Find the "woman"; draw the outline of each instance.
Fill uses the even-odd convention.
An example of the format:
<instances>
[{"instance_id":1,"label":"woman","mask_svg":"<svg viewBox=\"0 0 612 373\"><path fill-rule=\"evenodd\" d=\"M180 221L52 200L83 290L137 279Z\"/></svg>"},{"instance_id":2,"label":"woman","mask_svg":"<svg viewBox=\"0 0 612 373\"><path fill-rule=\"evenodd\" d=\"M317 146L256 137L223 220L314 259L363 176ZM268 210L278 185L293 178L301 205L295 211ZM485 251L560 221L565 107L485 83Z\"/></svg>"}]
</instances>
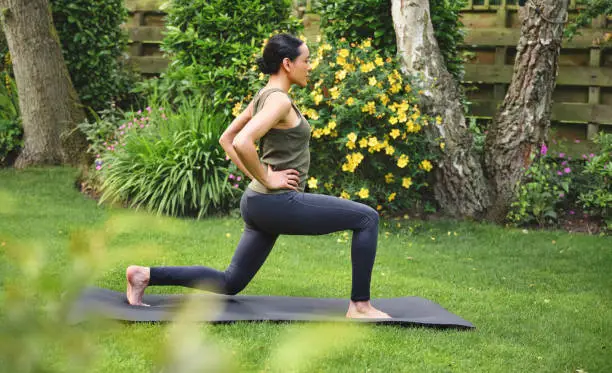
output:
<instances>
[{"instance_id":1,"label":"woman","mask_svg":"<svg viewBox=\"0 0 612 373\"><path fill-rule=\"evenodd\" d=\"M306 87L310 69L308 46L299 39L287 34L279 34L270 38L258 63L262 73L270 75L267 85L257 93L246 109L233 120L220 139L220 143L234 163L252 180L241 199L240 208L245 225L244 232L229 266L224 272L201 266L181 267L148 267L132 266L127 268L127 298L131 305L143 305L142 296L146 287L154 285L174 285L200 288L224 294L236 294L245 288L263 264L280 234L317 235L346 230L353 230L351 257L353 280L351 298L346 316L350 318L390 318L387 314L374 308L370 302L370 280L376 252L378 229L378 213L366 205L336 197L303 193L307 178L310 160L309 143L311 128L287 93L292 84ZM256 141L260 144L261 160L256 149Z\"/></svg>"}]
</instances>

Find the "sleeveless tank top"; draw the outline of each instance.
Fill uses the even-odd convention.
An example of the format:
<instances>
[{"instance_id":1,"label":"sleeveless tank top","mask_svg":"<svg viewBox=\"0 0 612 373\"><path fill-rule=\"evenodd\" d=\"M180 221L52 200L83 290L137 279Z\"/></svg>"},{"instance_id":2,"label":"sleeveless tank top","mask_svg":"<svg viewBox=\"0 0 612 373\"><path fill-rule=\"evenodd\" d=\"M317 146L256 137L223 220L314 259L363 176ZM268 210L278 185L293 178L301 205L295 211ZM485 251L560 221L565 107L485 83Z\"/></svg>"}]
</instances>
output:
<instances>
[{"instance_id":1,"label":"sleeveless tank top","mask_svg":"<svg viewBox=\"0 0 612 373\"><path fill-rule=\"evenodd\" d=\"M303 192L306 184L310 162L309 142L311 134L311 128L307 120L300 112L291 99L291 104L298 116L299 120L299 124L294 127L286 129L271 128L259 141L259 146L260 160L265 166L270 165L274 171L279 171L287 169L296 169L299 173L299 178L298 191ZM274 92L282 92L286 94L283 90L276 88L271 88L266 90L257 92L253 102L253 115L260 111L269 95ZM269 194L275 194L286 193L292 189L286 189L270 190L254 178L248 186L252 190L260 193Z\"/></svg>"}]
</instances>

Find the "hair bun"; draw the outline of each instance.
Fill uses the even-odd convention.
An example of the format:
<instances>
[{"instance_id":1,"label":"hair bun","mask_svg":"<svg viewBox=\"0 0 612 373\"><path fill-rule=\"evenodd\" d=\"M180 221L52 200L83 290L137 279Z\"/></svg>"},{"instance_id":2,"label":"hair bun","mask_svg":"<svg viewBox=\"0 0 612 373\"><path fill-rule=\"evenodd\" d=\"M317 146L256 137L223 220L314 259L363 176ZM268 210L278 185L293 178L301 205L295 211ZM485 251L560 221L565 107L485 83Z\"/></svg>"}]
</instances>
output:
<instances>
[{"instance_id":1,"label":"hair bun","mask_svg":"<svg viewBox=\"0 0 612 373\"><path fill-rule=\"evenodd\" d=\"M258 57L256 61L259 68L261 72L265 74L269 74L271 73L270 68L266 62L263 57Z\"/></svg>"}]
</instances>

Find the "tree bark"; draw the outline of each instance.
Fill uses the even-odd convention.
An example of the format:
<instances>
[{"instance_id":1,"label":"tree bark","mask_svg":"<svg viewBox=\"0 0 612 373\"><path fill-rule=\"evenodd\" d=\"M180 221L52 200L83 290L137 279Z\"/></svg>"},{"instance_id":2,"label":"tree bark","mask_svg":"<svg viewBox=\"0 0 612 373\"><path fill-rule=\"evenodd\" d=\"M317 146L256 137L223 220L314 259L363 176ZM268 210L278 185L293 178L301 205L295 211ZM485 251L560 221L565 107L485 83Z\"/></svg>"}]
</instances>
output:
<instances>
[{"instance_id":1,"label":"tree bark","mask_svg":"<svg viewBox=\"0 0 612 373\"><path fill-rule=\"evenodd\" d=\"M19 94L19 101L24 131L24 147L15 164L19 168L35 165L56 164L65 164L78 165L86 160L86 139L75 126L86 118L71 80L62 53L58 37L53 24L48 0L0 0L0 8L2 12L3 28L12 58L15 77Z\"/></svg>"},{"instance_id":2,"label":"tree bark","mask_svg":"<svg viewBox=\"0 0 612 373\"><path fill-rule=\"evenodd\" d=\"M540 150L540 145L546 141L550 123L552 96L555 87L564 23L567 18L568 0L533 0L528 2L526 7L520 9L522 20L521 35L517 49L513 77L503 103L489 129L485 144L485 156L486 170L494 197L492 205L487 214L489 220L501 222L505 219L511 202L515 194L517 183L522 179L524 172L531 164L531 154Z\"/></svg>"},{"instance_id":3,"label":"tree bark","mask_svg":"<svg viewBox=\"0 0 612 373\"><path fill-rule=\"evenodd\" d=\"M466 123L458 85L446 68L444 61L435 38L431 21L429 0L392 0L392 14L403 73L421 76L424 82L424 86L420 104L422 111L433 116L439 116L443 119L440 125L433 123L425 128L429 137L443 139L445 148L435 170L436 180L434 190L435 196L442 209L451 216L478 217L483 215L490 203L488 188L481 162L473 150L473 140Z\"/></svg>"}]
</instances>

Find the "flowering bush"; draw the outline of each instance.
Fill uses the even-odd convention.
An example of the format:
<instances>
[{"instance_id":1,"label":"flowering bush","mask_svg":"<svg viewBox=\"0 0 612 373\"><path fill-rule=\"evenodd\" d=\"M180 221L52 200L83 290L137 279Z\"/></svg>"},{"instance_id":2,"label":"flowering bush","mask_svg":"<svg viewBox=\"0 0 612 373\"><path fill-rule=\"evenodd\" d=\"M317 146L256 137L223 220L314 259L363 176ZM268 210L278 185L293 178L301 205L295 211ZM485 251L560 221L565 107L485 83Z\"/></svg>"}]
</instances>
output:
<instances>
[{"instance_id":1,"label":"flowering bush","mask_svg":"<svg viewBox=\"0 0 612 373\"><path fill-rule=\"evenodd\" d=\"M564 159L559 163L548 154L547 146L543 144L538 155L532 154L531 158L533 162L525 174L525 179L519 185L516 197L516 201L511 204L511 209L508 215L508 220L516 224L536 222L541 226L558 220L558 210L561 203L565 201L570 190L572 170L569 163L570 159ZM564 158L564 154L560 154L560 158Z\"/></svg>"},{"instance_id":2,"label":"flowering bush","mask_svg":"<svg viewBox=\"0 0 612 373\"><path fill-rule=\"evenodd\" d=\"M590 214L602 217L607 223L608 229L612 229L612 134L600 133L593 141L601 147L600 153L596 154L592 153L584 157L586 161L583 173L588 176L588 181L581 189L582 191L578 198L584 209Z\"/></svg>"},{"instance_id":3,"label":"flowering bush","mask_svg":"<svg viewBox=\"0 0 612 373\"><path fill-rule=\"evenodd\" d=\"M420 196L416 192L427 185L428 176L433 167L434 154L430 154L422 128L436 119L423 115L415 104L416 100L412 82L398 71L398 61L373 49L370 38L354 44L342 39L333 45L326 43L311 49L312 69L308 88L297 90L291 94L302 113L308 120L312 128L310 178L308 182L309 191L330 194L349 199L357 199L381 210L392 211L409 207ZM244 104L240 102L235 108L237 113Z\"/></svg>"}]
</instances>

